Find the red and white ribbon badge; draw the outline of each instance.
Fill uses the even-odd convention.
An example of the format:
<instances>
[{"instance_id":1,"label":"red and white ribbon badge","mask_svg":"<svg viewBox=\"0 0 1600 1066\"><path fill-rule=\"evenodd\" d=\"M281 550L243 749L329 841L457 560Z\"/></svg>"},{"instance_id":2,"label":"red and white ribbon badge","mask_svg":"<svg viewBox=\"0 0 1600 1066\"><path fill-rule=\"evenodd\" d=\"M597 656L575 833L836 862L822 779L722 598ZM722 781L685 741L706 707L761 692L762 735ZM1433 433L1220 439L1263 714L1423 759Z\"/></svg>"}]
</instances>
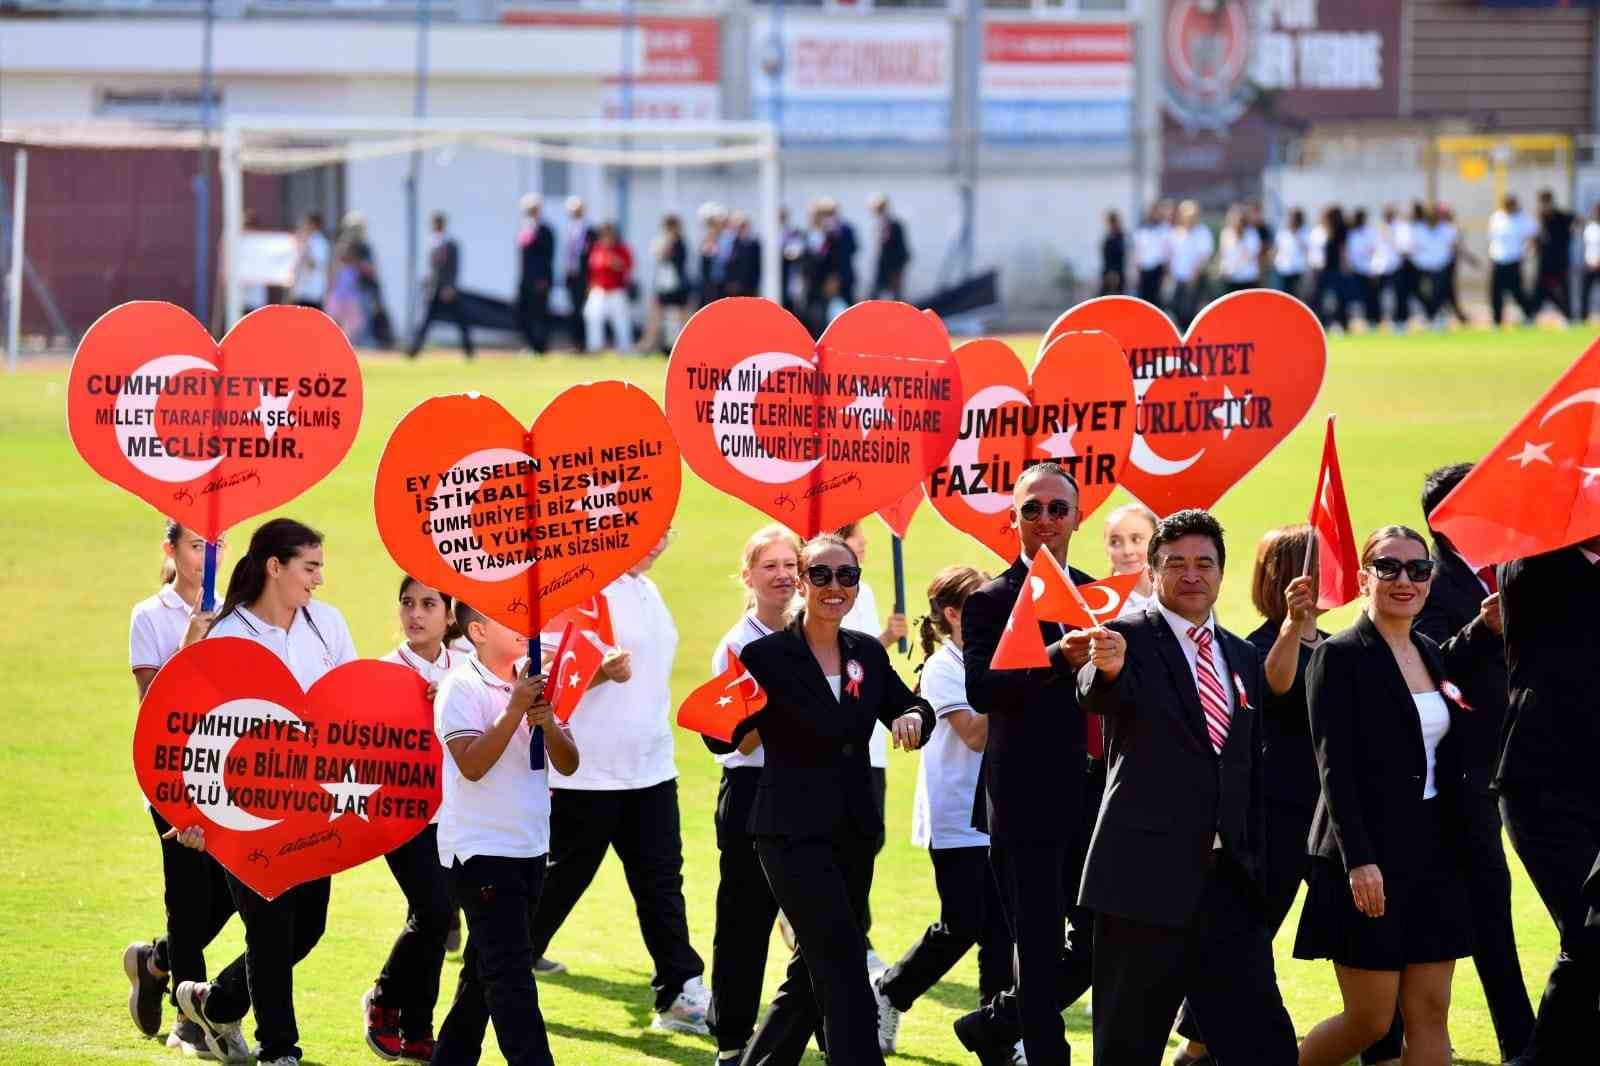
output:
<instances>
[{"instance_id":1,"label":"red and white ribbon badge","mask_svg":"<svg viewBox=\"0 0 1600 1066\"><path fill-rule=\"evenodd\" d=\"M1464 699L1461 689L1455 684L1447 679L1440 683L1439 689L1443 696L1455 703L1463 709L1469 711L1473 709Z\"/></svg>"},{"instance_id":2,"label":"red and white ribbon badge","mask_svg":"<svg viewBox=\"0 0 1600 1066\"><path fill-rule=\"evenodd\" d=\"M1252 709L1241 676L1235 671L1233 678L1240 707L1246 710Z\"/></svg>"},{"instance_id":3,"label":"red and white ribbon badge","mask_svg":"<svg viewBox=\"0 0 1600 1066\"><path fill-rule=\"evenodd\" d=\"M861 683L864 677L864 669L858 660L851 659L846 664L846 673L848 680L846 690L852 698L859 699Z\"/></svg>"}]
</instances>

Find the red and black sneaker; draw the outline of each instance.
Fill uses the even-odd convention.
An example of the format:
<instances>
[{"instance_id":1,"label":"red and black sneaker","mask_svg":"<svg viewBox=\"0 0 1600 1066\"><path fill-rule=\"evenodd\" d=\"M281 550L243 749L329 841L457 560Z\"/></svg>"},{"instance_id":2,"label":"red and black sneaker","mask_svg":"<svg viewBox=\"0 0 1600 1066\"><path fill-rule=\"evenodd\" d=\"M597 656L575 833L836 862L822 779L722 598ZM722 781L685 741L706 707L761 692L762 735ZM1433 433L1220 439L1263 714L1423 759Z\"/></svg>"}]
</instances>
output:
<instances>
[{"instance_id":1,"label":"red and black sneaker","mask_svg":"<svg viewBox=\"0 0 1600 1066\"><path fill-rule=\"evenodd\" d=\"M420 1037L408 1038L403 1041L400 1057L402 1061L418 1063L428 1063L432 1059L436 1042L431 1032Z\"/></svg>"},{"instance_id":2,"label":"red and black sneaker","mask_svg":"<svg viewBox=\"0 0 1600 1066\"><path fill-rule=\"evenodd\" d=\"M386 1008L376 1005L373 989L369 989L362 997L362 1005L366 1043L375 1054L386 1061L395 1062L403 1058L404 1045L399 1026L399 1010Z\"/></svg>"}]
</instances>

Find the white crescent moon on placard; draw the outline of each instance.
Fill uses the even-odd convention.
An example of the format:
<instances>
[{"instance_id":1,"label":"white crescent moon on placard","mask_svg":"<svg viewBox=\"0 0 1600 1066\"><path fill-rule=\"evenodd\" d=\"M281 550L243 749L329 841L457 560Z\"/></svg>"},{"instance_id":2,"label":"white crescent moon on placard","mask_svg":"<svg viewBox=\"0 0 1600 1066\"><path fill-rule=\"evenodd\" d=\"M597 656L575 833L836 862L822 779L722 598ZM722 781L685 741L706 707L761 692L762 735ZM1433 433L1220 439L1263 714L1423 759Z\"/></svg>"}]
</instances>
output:
<instances>
[{"instance_id":1,"label":"white crescent moon on placard","mask_svg":"<svg viewBox=\"0 0 1600 1066\"><path fill-rule=\"evenodd\" d=\"M1594 404L1600 407L1600 388L1588 388L1576 392L1566 397L1551 407L1542 417L1539 424L1543 425L1552 417L1564 409L1586 403Z\"/></svg>"},{"instance_id":2,"label":"white crescent moon on placard","mask_svg":"<svg viewBox=\"0 0 1600 1066\"><path fill-rule=\"evenodd\" d=\"M455 529L451 519L471 516L472 504L452 500L429 513L430 536L436 548L446 560L463 554L461 550L443 551L446 543L454 545L464 538L472 539L485 555L511 548L525 548L527 544L511 545L486 544L477 530L470 527ZM517 449L499 447L481 449L465 456L451 466L452 472L483 466L526 462L530 457ZM533 565L531 561L484 566L475 558L472 571L465 575L480 580L495 581L517 576ZM452 497L459 491L482 483L473 482L447 486L442 483L434 494L435 499ZM447 528L440 531L441 523Z\"/></svg>"},{"instance_id":3,"label":"white crescent moon on placard","mask_svg":"<svg viewBox=\"0 0 1600 1066\"><path fill-rule=\"evenodd\" d=\"M1136 432L1132 438L1128 461L1143 472L1158 476L1172 476L1182 472L1201 459L1207 450L1203 447L1187 458L1179 460L1168 459L1154 451L1145 440L1144 435ZM1145 395L1157 380L1171 369L1188 365L1182 357L1169 355L1158 361L1156 376L1134 379L1136 408L1143 403Z\"/></svg>"},{"instance_id":4,"label":"white crescent moon on placard","mask_svg":"<svg viewBox=\"0 0 1600 1066\"><path fill-rule=\"evenodd\" d=\"M714 392L710 426L714 438L725 430L736 436L747 437L752 451L757 454L726 457L729 464L744 475L762 483L776 485L787 484L807 475L822 459L786 460L765 455L752 426L726 423L720 418L725 403L753 402L757 391L731 387ZM799 356L788 352L761 352L743 359L729 371L730 379L735 380L745 371L753 371L762 377L777 370L795 367L805 370L813 369L812 364Z\"/></svg>"},{"instance_id":5,"label":"white crescent moon on placard","mask_svg":"<svg viewBox=\"0 0 1600 1066\"><path fill-rule=\"evenodd\" d=\"M155 433L155 407L161 395L160 389L134 395L125 387L118 393L115 405L117 416L116 435L121 452L141 472L160 481L171 483L188 482L205 475L222 461L222 456L207 460L196 460L166 455L156 456L133 456L128 442L134 437ZM168 354L151 359L127 377L156 377L163 381L187 370L217 371L216 365L190 354ZM146 412L135 426L135 412Z\"/></svg>"},{"instance_id":6,"label":"white crescent moon on placard","mask_svg":"<svg viewBox=\"0 0 1600 1066\"><path fill-rule=\"evenodd\" d=\"M991 407L996 409L1008 403L1029 404L1028 398L1013 386L995 385L982 388L965 402L963 409L961 424L965 424L968 412ZM991 488L983 492L963 494L960 498L962 502L981 514L998 514L1008 509L1012 502L1012 493ZM958 439L952 447L946 464L951 467L971 467L979 461L979 438L973 436Z\"/></svg>"},{"instance_id":7,"label":"white crescent moon on placard","mask_svg":"<svg viewBox=\"0 0 1600 1066\"><path fill-rule=\"evenodd\" d=\"M225 797L223 766L239 737L235 735L201 735L202 724L220 717L248 720L266 720L299 724L298 717L279 705L256 697L228 701L213 708L197 723L186 744L187 750L197 762L201 752L211 756L203 761L215 763L216 770L183 770L184 781L193 796L204 795L214 787ZM218 804L196 802L195 806L208 820L226 829L248 833L278 825L278 820L260 818L224 799Z\"/></svg>"}]
</instances>

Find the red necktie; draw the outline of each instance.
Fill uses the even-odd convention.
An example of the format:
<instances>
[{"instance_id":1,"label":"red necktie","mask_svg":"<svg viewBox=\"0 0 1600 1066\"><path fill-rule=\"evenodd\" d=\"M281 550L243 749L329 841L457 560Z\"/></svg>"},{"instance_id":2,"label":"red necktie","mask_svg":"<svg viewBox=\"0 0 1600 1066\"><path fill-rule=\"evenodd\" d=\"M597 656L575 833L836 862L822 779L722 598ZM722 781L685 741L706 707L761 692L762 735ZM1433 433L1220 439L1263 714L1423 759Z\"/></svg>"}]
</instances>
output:
<instances>
[{"instance_id":1,"label":"red necktie","mask_svg":"<svg viewBox=\"0 0 1600 1066\"><path fill-rule=\"evenodd\" d=\"M1088 756L1093 759L1102 759L1104 755L1104 724L1100 716L1095 714L1086 714L1086 748Z\"/></svg>"},{"instance_id":2,"label":"red necktie","mask_svg":"<svg viewBox=\"0 0 1600 1066\"><path fill-rule=\"evenodd\" d=\"M1477 575L1491 594L1498 592L1498 586L1496 572L1493 567L1485 567L1477 571Z\"/></svg>"},{"instance_id":3,"label":"red necktie","mask_svg":"<svg viewBox=\"0 0 1600 1066\"><path fill-rule=\"evenodd\" d=\"M1208 629L1192 626L1187 633L1197 648L1196 667L1197 689L1205 716L1208 735L1215 752L1220 754L1228 735L1230 723L1229 703L1226 690L1217 676L1211 655L1213 633Z\"/></svg>"}]
</instances>

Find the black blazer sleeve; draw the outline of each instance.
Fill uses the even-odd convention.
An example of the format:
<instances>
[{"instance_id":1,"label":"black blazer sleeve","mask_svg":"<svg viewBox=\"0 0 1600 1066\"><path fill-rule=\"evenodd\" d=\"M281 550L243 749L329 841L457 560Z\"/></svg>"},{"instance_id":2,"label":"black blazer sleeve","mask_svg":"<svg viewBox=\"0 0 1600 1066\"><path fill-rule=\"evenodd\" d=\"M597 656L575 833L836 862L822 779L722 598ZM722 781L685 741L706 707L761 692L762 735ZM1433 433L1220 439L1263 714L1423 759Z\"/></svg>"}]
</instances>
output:
<instances>
[{"instance_id":1,"label":"black blazer sleeve","mask_svg":"<svg viewBox=\"0 0 1600 1066\"><path fill-rule=\"evenodd\" d=\"M1138 672L1144 653L1135 651L1136 640L1130 635L1130 626L1122 620L1114 620L1105 626L1122 634L1128 642L1125 652L1123 666L1115 679L1108 681L1093 663L1088 663L1077 672L1076 679L1080 703L1087 712L1107 717L1129 713L1137 706Z\"/></svg>"},{"instance_id":2,"label":"black blazer sleeve","mask_svg":"<svg viewBox=\"0 0 1600 1066\"><path fill-rule=\"evenodd\" d=\"M1376 854L1367 831L1367 812L1363 810L1359 784L1354 778L1355 753L1356 683L1361 667L1359 649L1329 641L1322 644L1313 654L1307 669L1307 685L1309 720L1321 785L1331 827L1347 871L1376 862Z\"/></svg>"},{"instance_id":3,"label":"black blazer sleeve","mask_svg":"<svg viewBox=\"0 0 1600 1066\"><path fill-rule=\"evenodd\" d=\"M895 720L907 713L917 713L921 720L921 730L918 748L926 745L934 728L936 718L930 704L919 695L913 692L895 670L881 644L869 637L870 646L878 649L877 656L881 661L876 668L885 670L886 680L882 690L883 696L875 715L886 728L891 727ZM867 650L868 646L864 641L862 650Z\"/></svg>"}]
</instances>

